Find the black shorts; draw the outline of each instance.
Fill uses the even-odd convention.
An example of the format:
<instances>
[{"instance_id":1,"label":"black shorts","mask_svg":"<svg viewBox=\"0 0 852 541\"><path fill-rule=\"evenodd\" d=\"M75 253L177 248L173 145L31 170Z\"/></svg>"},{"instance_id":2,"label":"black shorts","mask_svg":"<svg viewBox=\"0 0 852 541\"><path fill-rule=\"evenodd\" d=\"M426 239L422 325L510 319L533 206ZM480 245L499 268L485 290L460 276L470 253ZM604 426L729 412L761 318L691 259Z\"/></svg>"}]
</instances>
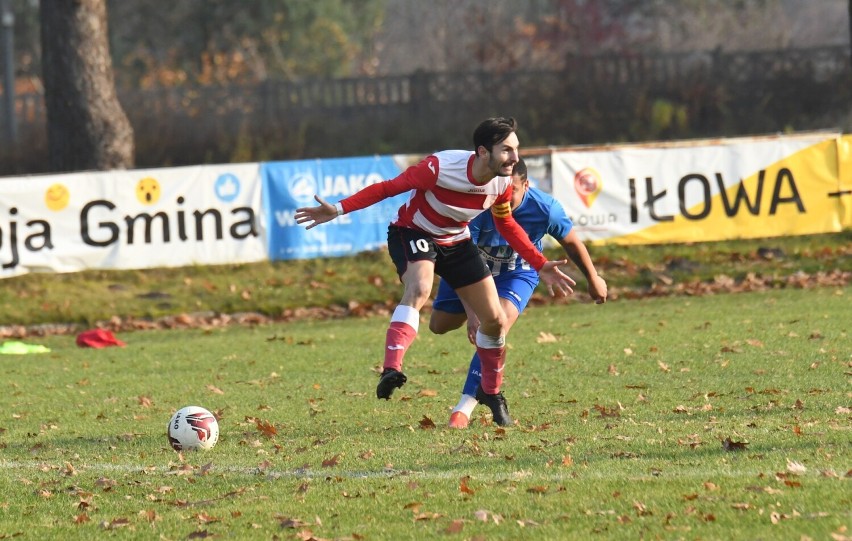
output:
<instances>
[{"instance_id":1,"label":"black shorts","mask_svg":"<svg viewBox=\"0 0 852 541\"><path fill-rule=\"evenodd\" d=\"M431 260L435 265L435 273L444 279L454 289L477 283L492 274L482 258L476 245L470 240L447 246L437 244L431 236L426 233L412 229L395 226L388 226L388 243L389 253L400 277L405 273L409 261Z\"/></svg>"}]
</instances>

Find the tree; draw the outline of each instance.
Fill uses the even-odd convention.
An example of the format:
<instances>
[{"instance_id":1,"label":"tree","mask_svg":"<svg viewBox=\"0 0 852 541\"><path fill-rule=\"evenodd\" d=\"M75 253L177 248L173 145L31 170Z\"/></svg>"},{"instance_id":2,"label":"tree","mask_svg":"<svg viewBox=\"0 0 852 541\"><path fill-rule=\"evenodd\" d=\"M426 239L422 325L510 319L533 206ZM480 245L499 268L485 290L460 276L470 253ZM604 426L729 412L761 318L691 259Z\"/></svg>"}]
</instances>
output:
<instances>
[{"instance_id":1,"label":"tree","mask_svg":"<svg viewBox=\"0 0 852 541\"><path fill-rule=\"evenodd\" d=\"M385 0L239 0L182 0L163 10L162 0L107 0L112 30L111 39L116 64L119 87L140 87L250 83L267 80L296 80L309 77L341 77L370 72L375 64L373 39L381 25Z\"/></svg>"},{"instance_id":2,"label":"tree","mask_svg":"<svg viewBox=\"0 0 852 541\"><path fill-rule=\"evenodd\" d=\"M53 171L100 170L131 168L134 163L134 149L133 130L123 109L117 98L108 41L106 0L41 0L40 10L43 78L48 124L48 142L50 167Z\"/></svg>"}]
</instances>

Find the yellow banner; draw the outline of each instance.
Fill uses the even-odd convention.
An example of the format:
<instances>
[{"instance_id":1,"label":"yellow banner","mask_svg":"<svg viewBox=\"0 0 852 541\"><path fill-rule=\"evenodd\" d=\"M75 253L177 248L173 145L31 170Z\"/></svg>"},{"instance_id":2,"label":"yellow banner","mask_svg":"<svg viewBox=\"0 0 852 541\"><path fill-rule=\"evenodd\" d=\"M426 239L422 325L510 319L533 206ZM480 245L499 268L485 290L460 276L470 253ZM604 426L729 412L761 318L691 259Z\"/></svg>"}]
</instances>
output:
<instances>
[{"instance_id":1,"label":"yellow banner","mask_svg":"<svg viewBox=\"0 0 852 541\"><path fill-rule=\"evenodd\" d=\"M838 232L852 223L852 137L825 132L808 134L642 145L624 145L602 148L568 150L553 153L553 193L572 217L577 232L584 240L631 244L677 242L694 242Z\"/></svg>"},{"instance_id":2,"label":"yellow banner","mask_svg":"<svg viewBox=\"0 0 852 541\"><path fill-rule=\"evenodd\" d=\"M844 135L838 142L838 157L839 183L836 195L840 205L841 221L844 228L852 228L852 135Z\"/></svg>"}]
</instances>

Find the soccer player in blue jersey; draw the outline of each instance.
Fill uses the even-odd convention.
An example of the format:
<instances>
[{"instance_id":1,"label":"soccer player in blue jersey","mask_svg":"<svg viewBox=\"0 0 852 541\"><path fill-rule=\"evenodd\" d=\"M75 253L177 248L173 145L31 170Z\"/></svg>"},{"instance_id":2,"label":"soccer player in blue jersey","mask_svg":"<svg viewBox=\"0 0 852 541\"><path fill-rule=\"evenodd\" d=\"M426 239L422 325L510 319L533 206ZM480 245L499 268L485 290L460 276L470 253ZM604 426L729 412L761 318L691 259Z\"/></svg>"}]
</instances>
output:
<instances>
[{"instance_id":1,"label":"soccer player in blue jersey","mask_svg":"<svg viewBox=\"0 0 852 541\"><path fill-rule=\"evenodd\" d=\"M526 163L521 159L515 164L512 175L513 189L511 205L514 219L528 234L532 242L541 251L543 237L548 234L556 239L587 280L589 294L598 305L607 300L607 284L598 274L586 247L573 229L573 224L558 201L548 194L529 185ZM489 213L482 213L468 224L473 238L492 273L497 287L501 305L507 317L508 331L526 307L539 281L536 271L518 254L513 250L497 231ZM471 310L467 310L453 289L442 278L433 305L429 329L439 335L461 327L467 321L468 337L473 343L479 324ZM465 428L476 405L481 376L481 364L478 355L474 353L460 400L452 412L449 423L450 428ZM505 426L513 423L506 410L505 418L493 419L496 424Z\"/></svg>"}]
</instances>

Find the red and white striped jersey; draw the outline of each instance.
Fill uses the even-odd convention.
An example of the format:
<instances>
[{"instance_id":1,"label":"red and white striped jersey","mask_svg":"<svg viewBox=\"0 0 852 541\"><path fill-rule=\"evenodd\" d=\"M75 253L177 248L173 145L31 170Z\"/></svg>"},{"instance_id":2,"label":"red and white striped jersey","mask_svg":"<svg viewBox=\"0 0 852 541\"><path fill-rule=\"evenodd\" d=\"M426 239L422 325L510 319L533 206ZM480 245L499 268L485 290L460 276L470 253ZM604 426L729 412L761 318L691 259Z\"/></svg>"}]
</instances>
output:
<instances>
[{"instance_id":1,"label":"red and white striped jersey","mask_svg":"<svg viewBox=\"0 0 852 541\"><path fill-rule=\"evenodd\" d=\"M472 172L475 156L474 152L459 150L447 150L430 155L420 162L408 168L396 178L371 185L340 201L345 213L365 208L388 197L411 191L409 199L398 211L392 225L420 230L430 235L437 244L450 245L470 239L469 222L483 211L491 209L498 229L514 248L538 270L547 260L532 244L527 236L511 216L511 204L512 184L511 177L496 176L484 184L476 184Z\"/></svg>"}]
</instances>

